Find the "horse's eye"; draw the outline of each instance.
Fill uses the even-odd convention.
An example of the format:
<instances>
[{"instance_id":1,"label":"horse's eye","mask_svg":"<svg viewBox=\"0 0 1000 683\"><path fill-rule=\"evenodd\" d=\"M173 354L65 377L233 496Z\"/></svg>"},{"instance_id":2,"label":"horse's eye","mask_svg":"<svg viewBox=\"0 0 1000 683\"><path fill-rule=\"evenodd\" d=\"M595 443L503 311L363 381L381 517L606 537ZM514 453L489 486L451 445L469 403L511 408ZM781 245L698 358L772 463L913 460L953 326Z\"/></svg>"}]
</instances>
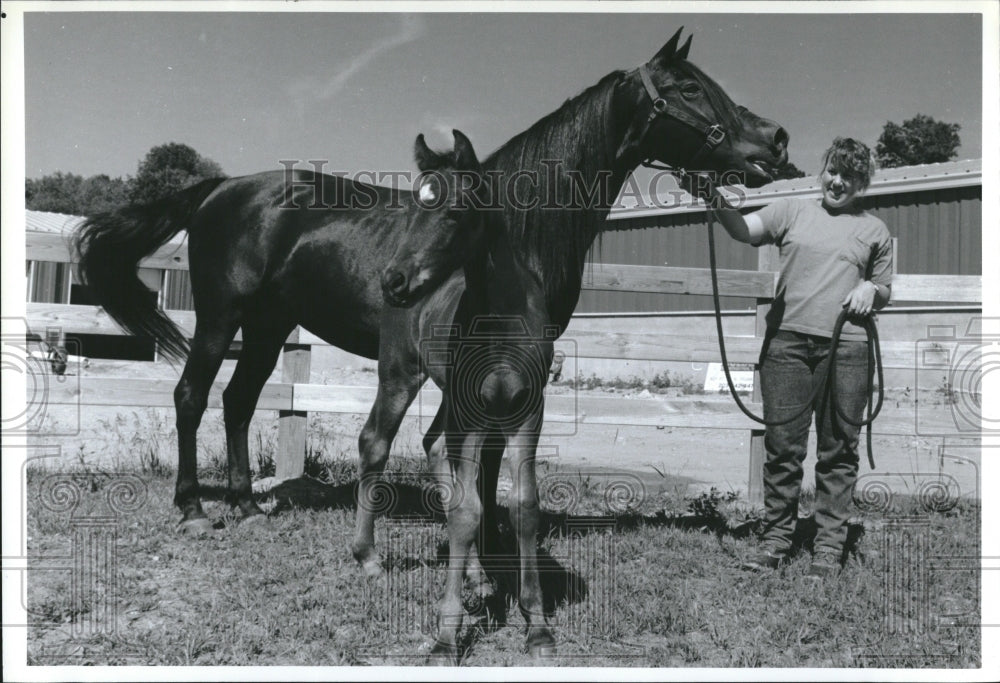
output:
<instances>
[{"instance_id":1,"label":"horse's eye","mask_svg":"<svg viewBox=\"0 0 1000 683\"><path fill-rule=\"evenodd\" d=\"M683 97L687 99L692 99L697 97L700 95L701 91L700 87L693 83L689 83L681 85L680 91Z\"/></svg>"}]
</instances>

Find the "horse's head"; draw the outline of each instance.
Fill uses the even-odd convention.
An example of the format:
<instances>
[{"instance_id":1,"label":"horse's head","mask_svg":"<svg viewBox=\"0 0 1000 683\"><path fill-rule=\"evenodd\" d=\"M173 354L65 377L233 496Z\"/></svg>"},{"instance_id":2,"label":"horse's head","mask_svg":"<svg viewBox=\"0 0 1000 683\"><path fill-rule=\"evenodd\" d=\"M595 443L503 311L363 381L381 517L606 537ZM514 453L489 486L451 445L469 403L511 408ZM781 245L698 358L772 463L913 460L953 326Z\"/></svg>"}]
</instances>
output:
<instances>
[{"instance_id":1,"label":"horse's head","mask_svg":"<svg viewBox=\"0 0 1000 683\"><path fill-rule=\"evenodd\" d=\"M789 135L775 122L762 118L733 102L722 88L687 59L691 43L691 37L679 48L680 28L649 62L627 76L628 93L635 112L621 150L637 155L639 160L651 159L689 170L711 170L720 174L731 173L729 183L739 174L747 186L756 187L771 181L773 168L786 164Z\"/></svg>"},{"instance_id":2,"label":"horse's head","mask_svg":"<svg viewBox=\"0 0 1000 683\"><path fill-rule=\"evenodd\" d=\"M412 306L423 296L434 289L472 256L473 250L482 244L483 222L476 208L475 190L481 186L480 165L470 140L458 130L453 130L454 148L452 152L438 153L429 149L422 134L416 138L415 157L421 172L414 187L414 206L410 213L409 223L381 277L381 284L385 301L392 306L403 307Z\"/></svg>"}]
</instances>

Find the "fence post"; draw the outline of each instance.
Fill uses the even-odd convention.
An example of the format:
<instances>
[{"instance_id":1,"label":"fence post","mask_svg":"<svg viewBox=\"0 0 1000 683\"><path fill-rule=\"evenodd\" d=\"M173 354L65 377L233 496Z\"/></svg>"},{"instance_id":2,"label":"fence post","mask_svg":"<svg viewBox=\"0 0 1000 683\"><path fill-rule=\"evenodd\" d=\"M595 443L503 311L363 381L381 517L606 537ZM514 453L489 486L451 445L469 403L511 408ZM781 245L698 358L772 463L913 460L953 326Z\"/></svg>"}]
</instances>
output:
<instances>
[{"instance_id":1,"label":"fence post","mask_svg":"<svg viewBox=\"0 0 1000 683\"><path fill-rule=\"evenodd\" d=\"M304 465L308 414L304 411L288 410L279 410L279 437L275 476L278 481L300 477L304 472ZM284 343L282 358L282 384L308 383L310 378L311 354L311 345L299 343L301 328L297 327Z\"/></svg>"},{"instance_id":2,"label":"fence post","mask_svg":"<svg viewBox=\"0 0 1000 683\"><path fill-rule=\"evenodd\" d=\"M748 489L748 500L753 505L763 505L763 468L766 457L764 443L765 433L764 429L752 429L750 435L750 447ZM765 245L758 248L758 272L773 272L779 270L778 249L771 245ZM762 341L766 331L766 315L773 299L757 298L756 303L755 336ZM752 401L758 404L762 400L759 365L755 365Z\"/></svg>"}]
</instances>

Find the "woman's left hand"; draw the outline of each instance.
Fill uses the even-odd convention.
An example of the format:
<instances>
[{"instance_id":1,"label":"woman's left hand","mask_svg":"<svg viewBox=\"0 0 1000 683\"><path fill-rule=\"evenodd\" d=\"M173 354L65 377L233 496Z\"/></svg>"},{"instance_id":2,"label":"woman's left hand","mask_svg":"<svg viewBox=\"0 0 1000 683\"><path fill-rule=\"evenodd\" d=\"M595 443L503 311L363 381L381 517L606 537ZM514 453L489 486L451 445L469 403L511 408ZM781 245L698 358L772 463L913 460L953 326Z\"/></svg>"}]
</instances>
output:
<instances>
[{"instance_id":1,"label":"woman's left hand","mask_svg":"<svg viewBox=\"0 0 1000 683\"><path fill-rule=\"evenodd\" d=\"M845 298L842 304L851 314L865 316L872 313L874 304L875 296L878 288L872 281L863 281L856 286Z\"/></svg>"}]
</instances>

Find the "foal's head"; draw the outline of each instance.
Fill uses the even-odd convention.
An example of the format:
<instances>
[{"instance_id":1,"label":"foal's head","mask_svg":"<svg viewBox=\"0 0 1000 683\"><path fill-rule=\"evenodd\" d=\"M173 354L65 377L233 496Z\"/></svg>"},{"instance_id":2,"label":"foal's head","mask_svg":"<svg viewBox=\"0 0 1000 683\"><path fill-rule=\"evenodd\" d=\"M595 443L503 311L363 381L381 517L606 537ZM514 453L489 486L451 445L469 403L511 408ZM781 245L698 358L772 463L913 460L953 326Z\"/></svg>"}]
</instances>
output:
<instances>
[{"instance_id":1,"label":"foal's head","mask_svg":"<svg viewBox=\"0 0 1000 683\"><path fill-rule=\"evenodd\" d=\"M380 276L384 300L392 306L408 307L433 290L471 257L472 252L481 242L483 231L481 212L476 210L475 190L481 186L480 165L470 140L458 130L454 130L454 151L438 153L429 149L422 134L416 138L415 157L421 173L415 182L413 199L415 206L405 233L401 236L395 252Z\"/></svg>"}]
</instances>

